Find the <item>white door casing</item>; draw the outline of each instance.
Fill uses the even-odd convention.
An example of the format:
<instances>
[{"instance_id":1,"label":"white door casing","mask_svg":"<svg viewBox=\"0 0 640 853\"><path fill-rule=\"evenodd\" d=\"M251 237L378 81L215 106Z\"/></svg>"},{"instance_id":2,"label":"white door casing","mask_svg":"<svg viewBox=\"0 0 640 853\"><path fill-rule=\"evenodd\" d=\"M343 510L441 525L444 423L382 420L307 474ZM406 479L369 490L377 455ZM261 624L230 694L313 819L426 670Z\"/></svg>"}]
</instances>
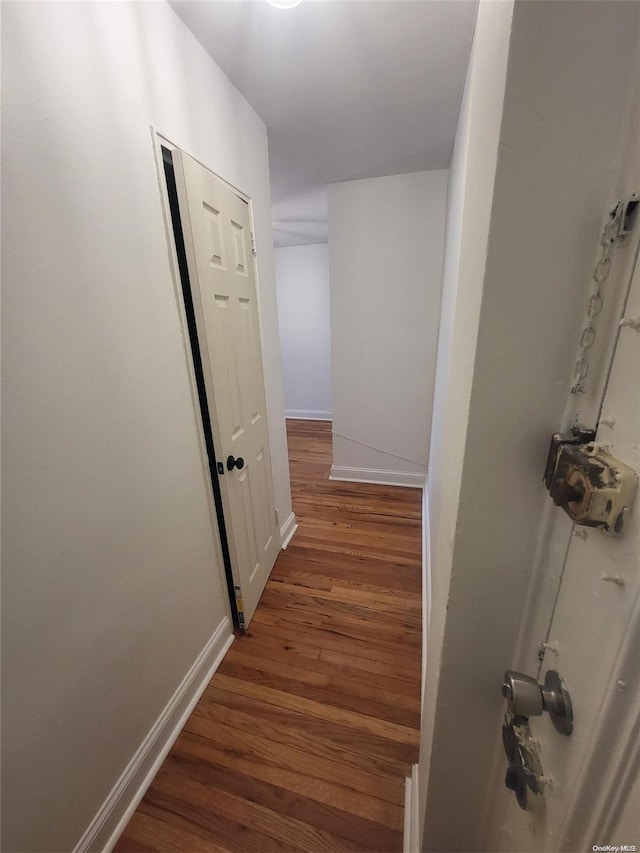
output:
<instances>
[{"instance_id":1,"label":"white door casing","mask_svg":"<svg viewBox=\"0 0 640 853\"><path fill-rule=\"evenodd\" d=\"M178 198L210 417L217 459L225 468L219 479L237 603L241 627L246 627L252 617L279 551L279 544L265 398L263 369L249 205L218 177L182 151L173 150ZM244 460L243 468L228 468L227 457Z\"/></svg>"}]
</instances>

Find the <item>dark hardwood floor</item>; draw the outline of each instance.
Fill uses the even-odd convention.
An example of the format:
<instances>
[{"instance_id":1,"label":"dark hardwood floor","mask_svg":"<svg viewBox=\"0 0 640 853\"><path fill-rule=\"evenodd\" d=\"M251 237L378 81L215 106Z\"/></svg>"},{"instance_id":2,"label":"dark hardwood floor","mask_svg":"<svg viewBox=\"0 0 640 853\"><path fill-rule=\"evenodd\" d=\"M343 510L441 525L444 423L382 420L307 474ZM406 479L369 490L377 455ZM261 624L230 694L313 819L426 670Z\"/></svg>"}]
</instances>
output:
<instances>
[{"instance_id":1,"label":"dark hardwood floor","mask_svg":"<svg viewBox=\"0 0 640 853\"><path fill-rule=\"evenodd\" d=\"M288 421L288 432L294 509L300 526L287 550L281 553L247 633L234 642L117 844L116 851L308 851L373 850L379 853L402 850L404 779L418 756L421 655L420 490L328 481L331 458L331 423L314 421Z\"/></svg>"}]
</instances>

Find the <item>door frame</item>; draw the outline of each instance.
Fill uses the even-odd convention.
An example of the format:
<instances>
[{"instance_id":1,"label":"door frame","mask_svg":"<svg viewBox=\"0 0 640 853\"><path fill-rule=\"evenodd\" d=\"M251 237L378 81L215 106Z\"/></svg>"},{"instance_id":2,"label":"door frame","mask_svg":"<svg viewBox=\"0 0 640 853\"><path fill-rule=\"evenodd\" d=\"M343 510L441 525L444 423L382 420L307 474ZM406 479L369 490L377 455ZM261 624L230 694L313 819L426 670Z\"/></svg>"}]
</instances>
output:
<instances>
[{"instance_id":1,"label":"door frame","mask_svg":"<svg viewBox=\"0 0 640 853\"><path fill-rule=\"evenodd\" d=\"M187 269L181 270L175 238L173 216L165 174L163 148L173 151L182 151L210 172L224 185L247 204L252 240L251 262L254 270L260 344L263 366L265 361L263 323L258 270L255 251L255 231L253 203L250 197L158 130L153 125L149 125L153 148L171 271L181 328L183 332L193 406L197 421L203 473L206 483L213 528L221 546L227 592L227 611L236 631L241 631L236 600L221 492L215 465L218 460L213 439L213 431L206 405L207 395L200 360L200 345L194 323L192 332L190 327L191 319L185 301L185 292L191 293L191 286ZM267 402L265 412L269 444L272 481L275 485L275 473L273 469L273 450L269 420L269 407ZM265 389L265 399L269 397L263 367L263 381ZM282 550L282 538L278 521L279 546ZM210 449L215 459L210 466Z\"/></svg>"}]
</instances>

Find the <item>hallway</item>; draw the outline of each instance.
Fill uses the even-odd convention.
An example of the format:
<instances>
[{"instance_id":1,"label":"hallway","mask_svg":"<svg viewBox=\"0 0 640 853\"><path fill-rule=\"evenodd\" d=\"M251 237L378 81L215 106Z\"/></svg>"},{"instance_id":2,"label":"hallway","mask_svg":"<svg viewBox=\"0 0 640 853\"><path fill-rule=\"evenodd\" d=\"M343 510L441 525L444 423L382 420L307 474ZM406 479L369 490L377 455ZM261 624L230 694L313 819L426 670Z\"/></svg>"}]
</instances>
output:
<instances>
[{"instance_id":1,"label":"hallway","mask_svg":"<svg viewBox=\"0 0 640 853\"><path fill-rule=\"evenodd\" d=\"M331 458L331 423L316 421L287 421L294 511L300 526L287 550L280 554L248 632L234 642L115 848L119 851L166 850L190 851L347 850L401 851L405 778L418 756L421 657L421 569L420 490L328 481Z\"/></svg>"}]
</instances>

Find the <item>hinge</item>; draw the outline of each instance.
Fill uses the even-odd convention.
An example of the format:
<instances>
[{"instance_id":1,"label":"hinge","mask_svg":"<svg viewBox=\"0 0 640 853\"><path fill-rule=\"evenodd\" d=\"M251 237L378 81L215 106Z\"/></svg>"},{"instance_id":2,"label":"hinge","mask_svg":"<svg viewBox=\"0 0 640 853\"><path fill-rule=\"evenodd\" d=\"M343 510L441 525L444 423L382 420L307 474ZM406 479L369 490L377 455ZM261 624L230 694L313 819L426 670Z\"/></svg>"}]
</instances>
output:
<instances>
[{"instance_id":1,"label":"hinge","mask_svg":"<svg viewBox=\"0 0 640 853\"><path fill-rule=\"evenodd\" d=\"M246 627L244 612L243 601L241 591L239 586L234 586L234 590L236 602L236 609L237 609L239 628L244 631Z\"/></svg>"},{"instance_id":2,"label":"hinge","mask_svg":"<svg viewBox=\"0 0 640 853\"><path fill-rule=\"evenodd\" d=\"M251 247L252 253L254 257L257 255L255 236L252 231L251 236Z\"/></svg>"},{"instance_id":3,"label":"hinge","mask_svg":"<svg viewBox=\"0 0 640 853\"><path fill-rule=\"evenodd\" d=\"M275 521L277 527L279 524L279 513L278 509L275 509Z\"/></svg>"}]
</instances>

